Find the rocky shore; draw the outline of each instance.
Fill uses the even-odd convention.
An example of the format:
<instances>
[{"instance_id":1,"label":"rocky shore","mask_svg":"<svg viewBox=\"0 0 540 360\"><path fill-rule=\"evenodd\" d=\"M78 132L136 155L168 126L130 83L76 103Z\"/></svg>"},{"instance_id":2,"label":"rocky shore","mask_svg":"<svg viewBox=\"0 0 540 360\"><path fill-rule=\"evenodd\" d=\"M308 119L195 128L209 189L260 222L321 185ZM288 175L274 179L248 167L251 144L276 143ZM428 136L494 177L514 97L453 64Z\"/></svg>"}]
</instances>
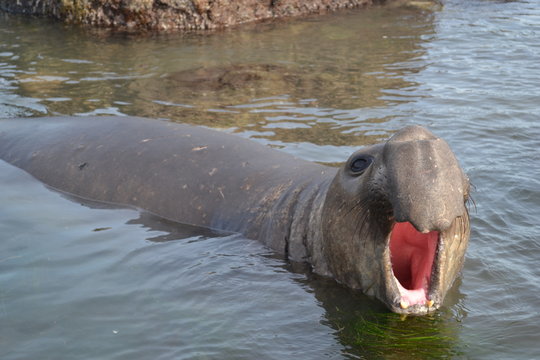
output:
<instances>
[{"instance_id":1,"label":"rocky shore","mask_svg":"<svg viewBox=\"0 0 540 360\"><path fill-rule=\"evenodd\" d=\"M68 23L81 24L132 31L202 30L223 28L249 22L296 16L325 13L341 9L353 8L392 1L393 0L0 0L0 10L15 13L52 17Z\"/></svg>"}]
</instances>

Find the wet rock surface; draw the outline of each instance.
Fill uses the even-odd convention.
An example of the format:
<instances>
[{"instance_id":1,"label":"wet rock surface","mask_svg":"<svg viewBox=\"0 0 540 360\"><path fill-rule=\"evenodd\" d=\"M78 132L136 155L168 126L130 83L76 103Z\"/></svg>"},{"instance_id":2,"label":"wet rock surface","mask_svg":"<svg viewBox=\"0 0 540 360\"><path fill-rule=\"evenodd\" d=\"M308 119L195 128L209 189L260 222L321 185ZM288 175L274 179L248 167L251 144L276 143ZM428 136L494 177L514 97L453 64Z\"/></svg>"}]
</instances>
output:
<instances>
[{"instance_id":1,"label":"wet rock surface","mask_svg":"<svg viewBox=\"0 0 540 360\"><path fill-rule=\"evenodd\" d=\"M389 1L385 0L270 0L263 1L254 0L101 0L0 0L0 9L8 12L47 16L59 19L68 23L87 24L95 26L134 31L147 30L203 30L224 28L243 23L271 19L324 13L342 9L359 7Z\"/></svg>"}]
</instances>

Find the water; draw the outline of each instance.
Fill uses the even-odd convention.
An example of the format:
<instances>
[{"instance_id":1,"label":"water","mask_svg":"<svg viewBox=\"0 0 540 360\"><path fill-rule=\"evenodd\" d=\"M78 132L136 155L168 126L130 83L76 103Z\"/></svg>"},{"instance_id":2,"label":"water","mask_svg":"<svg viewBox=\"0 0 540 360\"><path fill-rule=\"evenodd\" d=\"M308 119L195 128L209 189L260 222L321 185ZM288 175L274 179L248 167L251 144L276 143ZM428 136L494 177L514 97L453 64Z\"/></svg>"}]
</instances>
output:
<instances>
[{"instance_id":1,"label":"water","mask_svg":"<svg viewBox=\"0 0 540 360\"><path fill-rule=\"evenodd\" d=\"M236 235L221 234L169 223L132 209L114 209L70 199L52 191L14 167L0 161L0 250L0 359L86 359L90 358L133 359L245 359L442 358L531 359L539 357L540 253L537 216L540 212L540 66L540 10L536 1L448 0L439 12L407 8L380 8L271 24L253 25L213 34L127 36L74 28L43 20L0 16L0 117L108 114L158 117L221 129L314 161L332 164L341 162L357 147L380 141L410 122L426 126L449 142L475 186L471 241L463 273L449 294L444 308L433 316L403 319L387 312L378 302L314 275L298 264L286 263L259 244Z\"/></svg>"}]
</instances>

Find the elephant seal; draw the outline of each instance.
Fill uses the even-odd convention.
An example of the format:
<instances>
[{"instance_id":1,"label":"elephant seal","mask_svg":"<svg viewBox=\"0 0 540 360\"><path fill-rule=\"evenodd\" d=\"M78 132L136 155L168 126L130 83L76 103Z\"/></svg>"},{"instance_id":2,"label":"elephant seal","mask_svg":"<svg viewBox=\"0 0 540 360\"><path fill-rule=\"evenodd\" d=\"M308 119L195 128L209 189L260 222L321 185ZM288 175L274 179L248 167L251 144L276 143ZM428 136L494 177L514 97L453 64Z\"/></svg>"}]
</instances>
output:
<instances>
[{"instance_id":1,"label":"elephant seal","mask_svg":"<svg viewBox=\"0 0 540 360\"><path fill-rule=\"evenodd\" d=\"M424 314L438 308L461 268L469 237L469 217L466 205L469 195L469 181L446 142L419 126L409 126L397 132L386 142L357 150L339 169L305 161L236 136L213 130L165 121L131 117L50 117L0 120L0 158L25 170L49 186L63 192L98 201L135 206L171 220L204 227L242 233L248 238L257 239L293 261L309 262L316 273L332 277L339 282L380 299L394 312L409 314Z\"/></svg>"}]
</instances>

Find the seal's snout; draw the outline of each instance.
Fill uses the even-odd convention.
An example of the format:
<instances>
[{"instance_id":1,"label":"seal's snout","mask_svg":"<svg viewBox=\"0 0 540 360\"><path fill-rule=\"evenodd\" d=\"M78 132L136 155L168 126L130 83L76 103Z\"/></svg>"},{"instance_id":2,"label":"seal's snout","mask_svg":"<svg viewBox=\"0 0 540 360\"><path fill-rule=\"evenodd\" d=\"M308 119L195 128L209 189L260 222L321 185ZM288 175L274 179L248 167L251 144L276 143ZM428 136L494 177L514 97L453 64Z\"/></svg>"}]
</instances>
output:
<instances>
[{"instance_id":1,"label":"seal's snout","mask_svg":"<svg viewBox=\"0 0 540 360\"><path fill-rule=\"evenodd\" d=\"M447 143L424 128L419 126L410 126L401 130L388 140L383 149L383 157L387 172L387 184L390 196L389 200L392 205L395 220L399 222L411 222L418 231L425 233L432 231L443 231L451 225L455 218L464 214L466 210L464 205L468 185L468 181Z\"/></svg>"}]
</instances>

